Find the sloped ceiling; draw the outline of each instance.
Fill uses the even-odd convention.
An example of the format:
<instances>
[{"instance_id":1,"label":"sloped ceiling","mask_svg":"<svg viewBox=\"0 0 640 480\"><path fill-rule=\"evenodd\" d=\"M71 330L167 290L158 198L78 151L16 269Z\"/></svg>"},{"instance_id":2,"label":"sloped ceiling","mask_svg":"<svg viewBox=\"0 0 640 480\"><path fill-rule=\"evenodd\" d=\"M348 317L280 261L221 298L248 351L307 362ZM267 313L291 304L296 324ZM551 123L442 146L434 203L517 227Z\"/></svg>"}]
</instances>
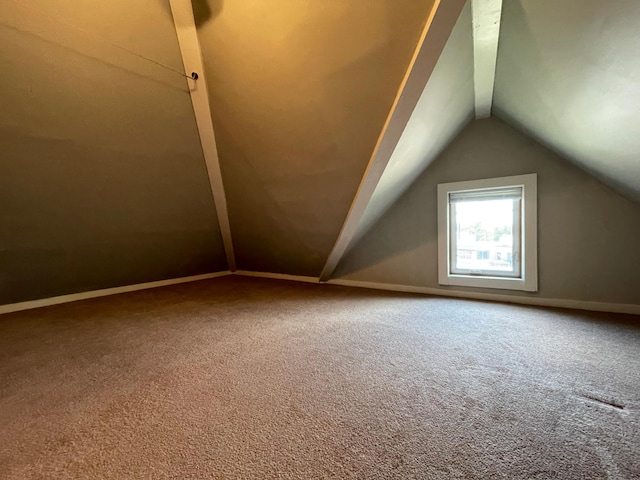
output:
<instances>
[{"instance_id":1,"label":"sloped ceiling","mask_svg":"<svg viewBox=\"0 0 640 480\"><path fill-rule=\"evenodd\" d=\"M635 61L640 48L640 2L629 0L607 2L570 0L561 2L532 0L504 1L500 29L496 80L494 91L493 113L585 169L618 192L632 199L640 200L640 62ZM473 37L470 1L465 7L384 173L352 239L350 248L357 248L359 241L410 186L424 169L441 153L472 118L474 95Z\"/></svg>"},{"instance_id":2,"label":"sloped ceiling","mask_svg":"<svg viewBox=\"0 0 640 480\"><path fill-rule=\"evenodd\" d=\"M178 74L183 68L168 0L110 1L77 0L73 2L5 0L0 21L0 229L0 303L220 270L227 266L186 80ZM204 62L238 268L318 277L341 231L435 0L391 0L318 2L314 0L192 0ZM640 127L640 3L636 0L504 0L492 112L545 144L633 199L640 200ZM473 48L470 7L466 5L365 212L355 240L370 228L471 119L473 110ZM126 46L129 54L109 43Z\"/></svg>"},{"instance_id":3,"label":"sloped ceiling","mask_svg":"<svg viewBox=\"0 0 640 480\"><path fill-rule=\"evenodd\" d=\"M494 97L494 113L528 133L630 198L640 201L640 5L637 0L562 0L510 0L504 1Z\"/></svg>"},{"instance_id":4,"label":"sloped ceiling","mask_svg":"<svg viewBox=\"0 0 640 480\"><path fill-rule=\"evenodd\" d=\"M227 198L237 264L240 269L318 276L341 228L433 4L433 0L380 0L364 2L319 2L314 0L228 1L216 0L200 5L195 12L210 94L212 115Z\"/></svg>"},{"instance_id":5,"label":"sloped ceiling","mask_svg":"<svg viewBox=\"0 0 640 480\"><path fill-rule=\"evenodd\" d=\"M471 6L468 1L459 17L434 70L425 88L364 213L352 242L353 246L407 189L473 117L474 106L473 49Z\"/></svg>"},{"instance_id":6,"label":"sloped ceiling","mask_svg":"<svg viewBox=\"0 0 640 480\"><path fill-rule=\"evenodd\" d=\"M68 2L45 0L34 2L7 0L2 3L0 30L0 304L226 269L221 239L185 77L108 44L120 45L181 72L182 62L168 3L152 0L95 2L91 0Z\"/></svg>"}]
</instances>

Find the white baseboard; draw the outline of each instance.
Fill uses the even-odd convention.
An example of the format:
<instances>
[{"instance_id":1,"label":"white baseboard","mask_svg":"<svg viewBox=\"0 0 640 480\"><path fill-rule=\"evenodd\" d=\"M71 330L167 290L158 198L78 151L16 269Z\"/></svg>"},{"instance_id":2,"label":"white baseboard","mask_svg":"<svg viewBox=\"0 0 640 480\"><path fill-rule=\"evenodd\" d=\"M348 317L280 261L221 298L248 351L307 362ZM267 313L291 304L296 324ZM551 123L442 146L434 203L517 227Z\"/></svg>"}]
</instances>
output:
<instances>
[{"instance_id":1,"label":"white baseboard","mask_svg":"<svg viewBox=\"0 0 640 480\"><path fill-rule=\"evenodd\" d=\"M325 283L335 285L391 291L470 299L539 306L640 315L640 305L630 304L621 304L575 300L534 297L459 291L425 287L339 279L332 279ZM5 305L0 305L0 314L8 313L94 298L184 283L233 275L294 281L308 283L319 283L319 279L315 277L263 272L256 272L239 270L234 272L226 271L124 286L72 294Z\"/></svg>"},{"instance_id":2,"label":"white baseboard","mask_svg":"<svg viewBox=\"0 0 640 480\"><path fill-rule=\"evenodd\" d=\"M339 279L332 279L325 283L353 287L421 294L479 300L495 301L500 302L539 306L574 309L614 313L633 314L640 315L640 305L632 304L622 304L551 298L497 294L492 294L476 292L457 291L445 289L381 283Z\"/></svg>"},{"instance_id":3,"label":"white baseboard","mask_svg":"<svg viewBox=\"0 0 640 480\"><path fill-rule=\"evenodd\" d=\"M228 271L211 273L164 280L124 286L84 292L65 295L11 304L0 305L0 314L8 313L71 302L93 298L106 296L172 285L226 276L232 273Z\"/></svg>"},{"instance_id":4,"label":"white baseboard","mask_svg":"<svg viewBox=\"0 0 640 480\"><path fill-rule=\"evenodd\" d=\"M305 276L292 275L276 273L247 271L242 270L238 270L232 273L237 275L253 277L274 279L294 281L309 283L319 283L319 279L317 277Z\"/></svg>"}]
</instances>

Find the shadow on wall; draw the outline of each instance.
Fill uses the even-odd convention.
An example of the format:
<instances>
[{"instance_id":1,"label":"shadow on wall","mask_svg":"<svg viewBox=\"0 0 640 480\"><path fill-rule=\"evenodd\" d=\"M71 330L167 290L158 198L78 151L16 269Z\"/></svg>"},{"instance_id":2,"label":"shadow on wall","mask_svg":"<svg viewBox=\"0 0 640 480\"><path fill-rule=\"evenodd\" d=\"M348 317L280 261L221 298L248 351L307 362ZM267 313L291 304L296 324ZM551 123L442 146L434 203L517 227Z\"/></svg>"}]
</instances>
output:
<instances>
[{"instance_id":1,"label":"shadow on wall","mask_svg":"<svg viewBox=\"0 0 640 480\"><path fill-rule=\"evenodd\" d=\"M223 0L191 0L196 27L199 28L210 20L214 18L221 12L223 5Z\"/></svg>"},{"instance_id":2,"label":"shadow on wall","mask_svg":"<svg viewBox=\"0 0 640 480\"><path fill-rule=\"evenodd\" d=\"M408 261L406 269L412 269L416 266L411 264L411 255L406 255L417 250L427 250L431 252L431 258L437 258L437 219L436 196L431 184L426 185L421 174L405 192L358 242L350 248L347 254L334 273L333 278L338 278L359 272L391 260L395 258L398 262ZM434 161L431 167L439 162L439 158ZM425 199L433 200L425 203Z\"/></svg>"},{"instance_id":3,"label":"shadow on wall","mask_svg":"<svg viewBox=\"0 0 640 480\"><path fill-rule=\"evenodd\" d=\"M217 16L222 10L224 0L191 0L196 27L198 28ZM169 15L171 15L171 8L168 0L160 0L160 2Z\"/></svg>"}]
</instances>

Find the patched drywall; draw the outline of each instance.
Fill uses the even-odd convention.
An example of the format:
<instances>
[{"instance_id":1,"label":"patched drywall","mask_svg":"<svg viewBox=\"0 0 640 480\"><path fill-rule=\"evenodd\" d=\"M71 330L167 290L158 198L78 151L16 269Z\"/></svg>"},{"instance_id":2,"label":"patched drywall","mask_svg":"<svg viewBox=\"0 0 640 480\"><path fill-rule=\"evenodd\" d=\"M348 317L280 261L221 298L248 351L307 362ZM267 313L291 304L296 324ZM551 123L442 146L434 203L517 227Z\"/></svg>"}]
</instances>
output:
<instances>
[{"instance_id":1,"label":"patched drywall","mask_svg":"<svg viewBox=\"0 0 640 480\"><path fill-rule=\"evenodd\" d=\"M343 260L333 278L501 294L628 304L640 304L640 251L637 246L640 235L640 207L610 189L566 160L496 118L472 122ZM538 233L539 291L535 293L439 286L437 279L437 219L436 186L440 183L515 175L538 173Z\"/></svg>"},{"instance_id":2,"label":"patched drywall","mask_svg":"<svg viewBox=\"0 0 640 480\"><path fill-rule=\"evenodd\" d=\"M512 0L504 2L499 46L493 111L520 128L632 199L640 202L640 60L640 2L636 0Z\"/></svg>"},{"instance_id":3,"label":"patched drywall","mask_svg":"<svg viewBox=\"0 0 640 480\"><path fill-rule=\"evenodd\" d=\"M474 108L473 47L471 11L470 2L467 3L461 13L433 72L426 86L362 217L352 241L353 246L359 240L407 189L473 117Z\"/></svg>"},{"instance_id":4,"label":"patched drywall","mask_svg":"<svg viewBox=\"0 0 640 480\"><path fill-rule=\"evenodd\" d=\"M166 2L151 0L132 2L118 1L98 3L86 0L71 3L46 1L36 3L4 1L0 29L0 217L0 304L223 270L226 262L185 77L108 44L112 42L181 72L182 68L173 22Z\"/></svg>"},{"instance_id":5,"label":"patched drywall","mask_svg":"<svg viewBox=\"0 0 640 480\"><path fill-rule=\"evenodd\" d=\"M343 224L434 2L430 0L379 0L364 2L320 2L312 0L236 1L208 1L208 11L203 19L198 18L200 41L207 75L212 114L227 197L237 265L239 269L315 276L319 274Z\"/></svg>"}]
</instances>

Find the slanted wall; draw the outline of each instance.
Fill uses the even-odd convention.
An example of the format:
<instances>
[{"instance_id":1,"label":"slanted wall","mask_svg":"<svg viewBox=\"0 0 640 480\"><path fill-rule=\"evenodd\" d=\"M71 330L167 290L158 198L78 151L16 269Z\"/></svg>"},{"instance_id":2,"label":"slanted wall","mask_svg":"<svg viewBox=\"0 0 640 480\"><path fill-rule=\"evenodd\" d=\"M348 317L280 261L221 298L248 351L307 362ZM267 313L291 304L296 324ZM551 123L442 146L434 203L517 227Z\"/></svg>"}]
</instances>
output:
<instances>
[{"instance_id":1,"label":"slanted wall","mask_svg":"<svg viewBox=\"0 0 640 480\"><path fill-rule=\"evenodd\" d=\"M107 44L116 43L180 71L182 63L169 6L155 0L63 3L50 0L36 3L4 1L0 26L0 212L0 304L224 270L226 262L206 170L185 78Z\"/></svg>"},{"instance_id":2,"label":"slanted wall","mask_svg":"<svg viewBox=\"0 0 640 480\"><path fill-rule=\"evenodd\" d=\"M640 304L640 250L636 247L640 236L640 206L617 194L583 171L497 118L472 122L442 155L423 173L415 183L343 260L333 278L501 294L628 304ZM440 183L524 174L538 173L538 230L539 292L531 293L439 286L437 280L437 219L436 186Z\"/></svg>"},{"instance_id":3,"label":"slanted wall","mask_svg":"<svg viewBox=\"0 0 640 480\"><path fill-rule=\"evenodd\" d=\"M304 0L238 1L208 0L205 12L196 12L199 38L206 69L212 114L227 200L238 269L315 276L319 275L338 236L434 3L429 0L330 1Z\"/></svg>"},{"instance_id":4,"label":"slanted wall","mask_svg":"<svg viewBox=\"0 0 640 480\"><path fill-rule=\"evenodd\" d=\"M421 96L361 219L353 241L354 245L373 226L429 165L447 146L474 116L473 48L471 5L468 1L461 13L433 72L427 83Z\"/></svg>"}]
</instances>

